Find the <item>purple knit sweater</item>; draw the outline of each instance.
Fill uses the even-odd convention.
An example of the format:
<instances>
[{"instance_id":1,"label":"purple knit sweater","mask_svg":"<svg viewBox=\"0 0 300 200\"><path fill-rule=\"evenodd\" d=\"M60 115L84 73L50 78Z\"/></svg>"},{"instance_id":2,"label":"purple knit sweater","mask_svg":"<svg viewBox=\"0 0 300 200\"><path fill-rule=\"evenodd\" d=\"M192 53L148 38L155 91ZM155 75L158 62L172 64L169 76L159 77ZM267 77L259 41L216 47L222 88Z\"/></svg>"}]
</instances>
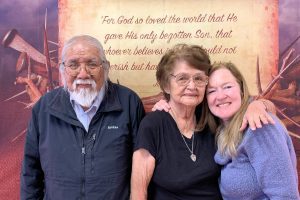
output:
<instances>
[{"instance_id":1,"label":"purple knit sweater","mask_svg":"<svg viewBox=\"0 0 300 200\"><path fill-rule=\"evenodd\" d=\"M218 164L223 165L219 182L220 189L224 200L266 200L264 199L296 200L300 199L298 189L298 180L296 164L296 157L293 145L291 139L288 135L284 126L274 117L276 124L274 125L266 125L253 131L249 129L246 131L243 139L237 150L237 156L232 159L217 152L215 156L215 160Z\"/></svg>"}]
</instances>

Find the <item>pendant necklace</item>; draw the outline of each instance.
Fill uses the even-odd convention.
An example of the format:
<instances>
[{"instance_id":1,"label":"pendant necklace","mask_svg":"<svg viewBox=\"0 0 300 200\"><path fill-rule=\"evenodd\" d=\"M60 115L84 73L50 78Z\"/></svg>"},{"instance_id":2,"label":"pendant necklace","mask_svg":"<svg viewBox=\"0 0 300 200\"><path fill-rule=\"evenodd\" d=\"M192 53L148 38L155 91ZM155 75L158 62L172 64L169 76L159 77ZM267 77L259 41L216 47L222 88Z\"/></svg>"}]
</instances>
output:
<instances>
[{"instance_id":1,"label":"pendant necklace","mask_svg":"<svg viewBox=\"0 0 300 200\"><path fill-rule=\"evenodd\" d=\"M171 109L171 112L174 117L174 119L180 132L182 138L184 143L188 150L191 154L190 157L193 162L196 162L196 158L197 159L195 154L194 153L194 131L193 129L192 140L192 144L191 148L189 147L179 126L177 121L177 117L175 113L176 112ZM187 129L187 122L186 120L185 129ZM195 122L195 117L194 120Z\"/></svg>"},{"instance_id":2,"label":"pendant necklace","mask_svg":"<svg viewBox=\"0 0 300 200\"><path fill-rule=\"evenodd\" d=\"M190 156L191 160L195 162L196 160L196 156L193 152L194 140L194 133L193 131L192 138L192 145L191 150L189 147L182 133L181 135L183 140L186 146L191 154Z\"/></svg>"}]
</instances>

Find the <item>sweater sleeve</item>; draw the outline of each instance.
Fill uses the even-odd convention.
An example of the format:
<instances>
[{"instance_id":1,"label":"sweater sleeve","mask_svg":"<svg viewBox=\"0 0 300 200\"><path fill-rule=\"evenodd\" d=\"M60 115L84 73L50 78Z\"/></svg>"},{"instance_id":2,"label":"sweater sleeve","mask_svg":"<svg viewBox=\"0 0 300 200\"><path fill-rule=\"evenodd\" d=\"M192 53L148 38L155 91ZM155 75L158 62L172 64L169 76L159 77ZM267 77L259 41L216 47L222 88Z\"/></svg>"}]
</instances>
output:
<instances>
[{"instance_id":1,"label":"sweater sleeve","mask_svg":"<svg viewBox=\"0 0 300 200\"><path fill-rule=\"evenodd\" d=\"M296 161L294 150L291 140L286 131L286 130L276 118L276 125L266 125L255 131L247 130L244 142L246 152L248 156L249 160L255 171L257 179L263 191L270 199L275 200L289 199L292 200L300 199L298 189L296 165L295 161Z\"/></svg>"}]
</instances>

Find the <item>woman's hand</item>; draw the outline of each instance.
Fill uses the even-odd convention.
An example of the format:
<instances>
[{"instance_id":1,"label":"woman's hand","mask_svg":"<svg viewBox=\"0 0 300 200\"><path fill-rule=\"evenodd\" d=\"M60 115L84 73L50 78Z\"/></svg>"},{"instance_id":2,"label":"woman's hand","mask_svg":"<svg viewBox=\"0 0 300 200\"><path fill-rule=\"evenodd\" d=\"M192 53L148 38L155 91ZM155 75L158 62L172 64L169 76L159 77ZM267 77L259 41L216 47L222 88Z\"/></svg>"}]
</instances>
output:
<instances>
[{"instance_id":1,"label":"woman's hand","mask_svg":"<svg viewBox=\"0 0 300 200\"><path fill-rule=\"evenodd\" d=\"M250 103L244 116L242 124L240 130L243 131L249 124L250 129L254 130L257 128L261 128L262 126L262 124L269 124L269 123L273 124L275 123L273 119L268 113L268 111L272 112L272 113L276 114L276 110L274 104L270 101L263 99L259 100L255 100Z\"/></svg>"}]
</instances>

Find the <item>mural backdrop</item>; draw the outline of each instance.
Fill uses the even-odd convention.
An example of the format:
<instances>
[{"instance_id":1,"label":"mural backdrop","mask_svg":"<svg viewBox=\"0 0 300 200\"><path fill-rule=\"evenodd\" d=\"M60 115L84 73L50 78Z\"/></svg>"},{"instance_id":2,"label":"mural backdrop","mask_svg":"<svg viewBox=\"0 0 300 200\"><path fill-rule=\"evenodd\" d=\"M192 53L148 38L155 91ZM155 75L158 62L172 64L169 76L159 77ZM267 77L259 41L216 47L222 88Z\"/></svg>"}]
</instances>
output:
<instances>
[{"instance_id":1,"label":"mural backdrop","mask_svg":"<svg viewBox=\"0 0 300 200\"><path fill-rule=\"evenodd\" d=\"M186 1L178 0L150 1L138 0L87 0L83 1L73 0L42 0L38 1L2 0L0 10L0 36L1 40L0 51L0 153L0 199L19 199L19 177L23 151L23 147L28 121L32 107L42 94L59 85L58 65L59 61L59 52L65 40L76 34L89 34L95 36L102 42L111 65L110 76L113 81L123 84L135 90L141 97L147 110L151 107L160 91L154 76L157 63L164 52L176 43L194 43L202 45L210 54L213 61L231 61L237 64L245 76L250 87L253 95L260 95L274 102L277 108L278 114L287 127L292 136L299 160L300 154L300 55L300 2L296 0L279 1L275 0L232 0L224 2L220 0L208 1L190 0Z\"/></svg>"}]
</instances>

